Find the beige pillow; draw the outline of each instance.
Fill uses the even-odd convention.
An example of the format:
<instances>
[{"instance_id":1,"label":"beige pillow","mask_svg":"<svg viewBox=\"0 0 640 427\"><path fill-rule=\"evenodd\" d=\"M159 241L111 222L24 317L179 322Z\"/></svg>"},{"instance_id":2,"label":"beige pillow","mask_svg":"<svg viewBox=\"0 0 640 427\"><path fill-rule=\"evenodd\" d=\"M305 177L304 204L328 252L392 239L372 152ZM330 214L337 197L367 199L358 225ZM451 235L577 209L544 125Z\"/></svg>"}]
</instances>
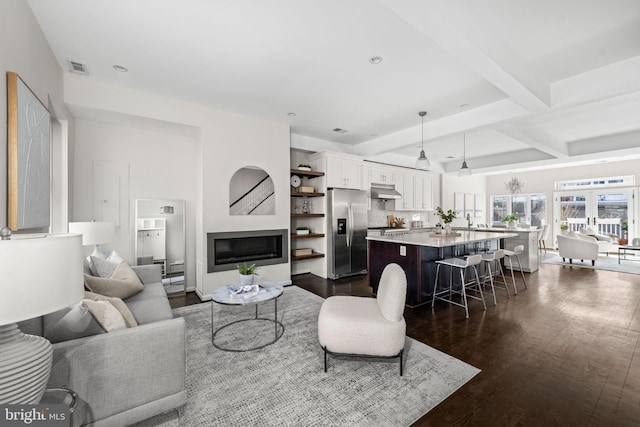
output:
<instances>
[{"instance_id":1,"label":"beige pillow","mask_svg":"<svg viewBox=\"0 0 640 427\"><path fill-rule=\"evenodd\" d=\"M96 301L88 299L84 299L83 302L88 307L89 311L102 327L108 332L119 329L123 329L127 328L124 318L116 308L108 301Z\"/></svg>"},{"instance_id":2,"label":"beige pillow","mask_svg":"<svg viewBox=\"0 0 640 427\"><path fill-rule=\"evenodd\" d=\"M125 321L127 328L138 326L137 321L128 307L121 298L109 297L90 292L84 291L85 299L89 299L95 301L109 301L120 313Z\"/></svg>"},{"instance_id":3,"label":"beige pillow","mask_svg":"<svg viewBox=\"0 0 640 427\"><path fill-rule=\"evenodd\" d=\"M125 299L143 290L144 286L140 281L137 275L124 260L116 269L109 278L91 276L85 274L85 285L91 292L110 297Z\"/></svg>"}]
</instances>

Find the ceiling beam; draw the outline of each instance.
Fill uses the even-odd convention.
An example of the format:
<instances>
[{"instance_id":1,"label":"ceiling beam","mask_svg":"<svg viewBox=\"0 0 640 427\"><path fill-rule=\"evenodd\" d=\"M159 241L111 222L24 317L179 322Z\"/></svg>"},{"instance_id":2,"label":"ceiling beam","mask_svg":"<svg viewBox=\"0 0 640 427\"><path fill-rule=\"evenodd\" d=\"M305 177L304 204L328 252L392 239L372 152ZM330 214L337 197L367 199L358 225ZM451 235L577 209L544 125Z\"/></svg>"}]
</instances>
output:
<instances>
[{"instance_id":1,"label":"ceiling beam","mask_svg":"<svg viewBox=\"0 0 640 427\"><path fill-rule=\"evenodd\" d=\"M536 73L531 65L524 61L506 41L494 34L488 24L489 19L482 19L481 15L486 15L485 11L475 7L475 3L446 0L380 0L387 8L411 25L419 32L437 44L454 57L504 92L515 102L533 112L547 110L551 101L551 91L549 83Z\"/></svg>"},{"instance_id":2,"label":"ceiling beam","mask_svg":"<svg viewBox=\"0 0 640 427\"><path fill-rule=\"evenodd\" d=\"M516 125L512 124L502 125L495 128L496 131L509 137L522 142L538 150L556 158L561 158L565 159L569 157L567 145L564 141L560 140L552 135L532 125L520 123Z\"/></svg>"}]
</instances>

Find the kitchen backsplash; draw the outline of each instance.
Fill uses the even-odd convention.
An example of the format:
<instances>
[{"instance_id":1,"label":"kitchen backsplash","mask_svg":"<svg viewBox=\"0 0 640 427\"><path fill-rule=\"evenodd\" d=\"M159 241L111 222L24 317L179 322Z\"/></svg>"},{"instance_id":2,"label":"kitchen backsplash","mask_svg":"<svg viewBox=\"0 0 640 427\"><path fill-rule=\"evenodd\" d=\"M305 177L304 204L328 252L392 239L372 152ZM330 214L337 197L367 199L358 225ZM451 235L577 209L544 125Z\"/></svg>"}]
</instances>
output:
<instances>
[{"instance_id":1,"label":"kitchen backsplash","mask_svg":"<svg viewBox=\"0 0 640 427\"><path fill-rule=\"evenodd\" d=\"M421 217L417 221L423 221L423 227L434 227L436 222L433 212L425 211L403 211L387 210L385 202L378 200L372 200L372 208L368 212L368 226L371 227L387 226L387 216L392 215L396 217L405 219L405 227L409 227L414 217Z\"/></svg>"}]
</instances>

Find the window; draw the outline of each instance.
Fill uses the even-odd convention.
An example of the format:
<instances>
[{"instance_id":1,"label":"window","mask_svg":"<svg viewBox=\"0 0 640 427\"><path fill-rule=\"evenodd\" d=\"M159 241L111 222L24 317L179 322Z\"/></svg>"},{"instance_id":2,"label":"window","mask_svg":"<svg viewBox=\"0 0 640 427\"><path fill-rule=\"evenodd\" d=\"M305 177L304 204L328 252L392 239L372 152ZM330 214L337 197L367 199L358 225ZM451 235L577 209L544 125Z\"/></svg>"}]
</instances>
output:
<instances>
[{"instance_id":1,"label":"window","mask_svg":"<svg viewBox=\"0 0 640 427\"><path fill-rule=\"evenodd\" d=\"M555 190L570 190L588 188L608 187L619 186L631 186L635 185L635 176L622 176L620 177L597 178L562 181L557 181L555 184Z\"/></svg>"},{"instance_id":2,"label":"window","mask_svg":"<svg viewBox=\"0 0 640 427\"><path fill-rule=\"evenodd\" d=\"M520 194L516 195L507 195L491 196L492 214L492 226L498 226L505 225L501 221L506 215L512 213L518 215L520 223L528 224L533 227L540 227L546 224L546 198L545 194Z\"/></svg>"}]
</instances>

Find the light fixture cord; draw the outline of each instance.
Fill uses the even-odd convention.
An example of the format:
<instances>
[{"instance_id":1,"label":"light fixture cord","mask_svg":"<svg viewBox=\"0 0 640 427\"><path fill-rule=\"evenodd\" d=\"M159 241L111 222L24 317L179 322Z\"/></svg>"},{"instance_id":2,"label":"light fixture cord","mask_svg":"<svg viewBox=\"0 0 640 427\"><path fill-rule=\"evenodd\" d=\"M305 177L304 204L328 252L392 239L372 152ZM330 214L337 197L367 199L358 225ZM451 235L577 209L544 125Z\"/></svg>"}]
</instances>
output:
<instances>
[{"instance_id":1,"label":"light fixture cord","mask_svg":"<svg viewBox=\"0 0 640 427\"><path fill-rule=\"evenodd\" d=\"M421 115L421 151L424 151L423 143L424 143L423 129L424 115Z\"/></svg>"}]
</instances>

